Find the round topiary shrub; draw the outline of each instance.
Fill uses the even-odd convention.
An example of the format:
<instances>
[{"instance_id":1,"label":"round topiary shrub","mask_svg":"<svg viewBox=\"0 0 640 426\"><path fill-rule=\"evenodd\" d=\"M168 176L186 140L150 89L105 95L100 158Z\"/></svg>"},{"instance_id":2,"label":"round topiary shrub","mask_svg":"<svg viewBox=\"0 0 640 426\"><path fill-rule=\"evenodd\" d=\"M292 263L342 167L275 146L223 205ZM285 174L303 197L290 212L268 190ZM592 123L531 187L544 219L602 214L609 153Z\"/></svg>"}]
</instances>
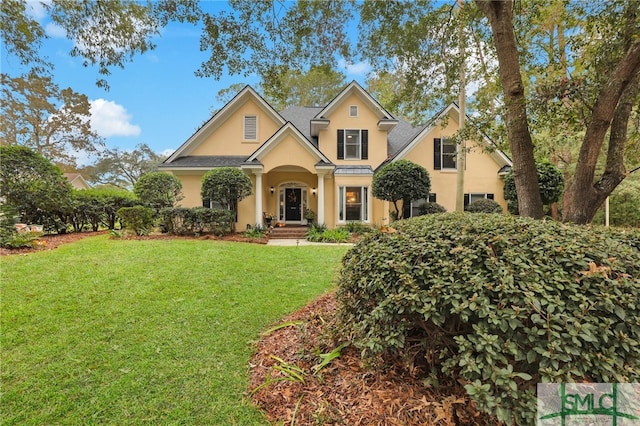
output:
<instances>
[{"instance_id":1,"label":"round topiary shrub","mask_svg":"<svg viewBox=\"0 0 640 426\"><path fill-rule=\"evenodd\" d=\"M502 213L503 211L502 207L496 201L489 199L481 199L471 202L467 207L466 205L465 211L472 213Z\"/></svg>"},{"instance_id":2,"label":"round topiary shrub","mask_svg":"<svg viewBox=\"0 0 640 426\"><path fill-rule=\"evenodd\" d=\"M446 208L439 204L435 202L425 202L419 209L420 214L423 215L428 214L443 213L447 211Z\"/></svg>"},{"instance_id":3,"label":"round topiary shrub","mask_svg":"<svg viewBox=\"0 0 640 426\"><path fill-rule=\"evenodd\" d=\"M640 380L640 250L626 241L638 233L618 238L619 233L572 225L490 214L451 213L446 215L426 215L394 224L395 232L368 234L344 257L337 296L340 303L339 316L342 330L364 354L387 362L400 359L421 370L425 377L433 374L463 381L467 392L480 408L506 422L524 425L535 424L536 400L536 382L630 382Z\"/></svg>"}]
</instances>

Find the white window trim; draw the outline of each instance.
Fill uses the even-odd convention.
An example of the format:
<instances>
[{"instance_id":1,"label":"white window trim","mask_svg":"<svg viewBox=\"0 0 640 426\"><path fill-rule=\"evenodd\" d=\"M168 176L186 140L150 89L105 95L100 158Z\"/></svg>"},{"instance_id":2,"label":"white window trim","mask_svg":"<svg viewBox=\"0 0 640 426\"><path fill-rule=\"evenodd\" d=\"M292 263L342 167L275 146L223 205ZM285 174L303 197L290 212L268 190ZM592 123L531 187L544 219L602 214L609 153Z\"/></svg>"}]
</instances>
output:
<instances>
[{"instance_id":1,"label":"white window trim","mask_svg":"<svg viewBox=\"0 0 640 426\"><path fill-rule=\"evenodd\" d=\"M444 147L446 141L449 145L451 140L452 139L446 138L441 138L440 155L441 172L442 171L457 171L457 144L452 144L455 146L456 150L455 155L456 153L456 157L453 161L455 162L456 166L454 167L445 167L444 164L445 164L444 159L446 158L450 158L449 156L445 156Z\"/></svg>"},{"instance_id":2,"label":"white window trim","mask_svg":"<svg viewBox=\"0 0 640 426\"><path fill-rule=\"evenodd\" d=\"M344 160L351 161L357 161L362 160L362 129L344 129L344 139L343 150L344 150L343 154ZM347 132L351 131L358 131L358 152L356 157L347 157Z\"/></svg>"},{"instance_id":3,"label":"white window trim","mask_svg":"<svg viewBox=\"0 0 640 426\"><path fill-rule=\"evenodd\" d=\"M349 105L349 117L352 118L357 118L359 113L359 110L358 105ZM355 108L355 114L352 114L353 108Z\"/></svg>"},{"instance_id":4,"label":"white window trim","mask_svg":"<svg viewBox=\"0 0 640 426\"><path fill-rule=\"evenodd\" d=\"M254 114L248 114L243 116L243 141L248 142L257 142L258 140L258 127L259 129L258 115ZM250 117L254 117L255 119L255 138L251 139L246 137L247 135L247 118L249 118Z\"/></svg>"},{"instance_id":5,"label":"white window trim","mask_svg":"<svg viewBox=\"0 0 640 426\"><path fill-rule=\"evenodd\" d=\"M336 192L337 202L337 223L341 224L345 224L352 221L346 219L346 187L359 187L361 191L361 198L365 208L361 208L361 217L359 222L366 223L370 223L371 211L371 201L370 186L368 186L353 184L355 185L339 185ZM342 210L344 217L341 217L340 212ZM363 219L363 212L365 216Z\"/></svg>"}]
</instances>

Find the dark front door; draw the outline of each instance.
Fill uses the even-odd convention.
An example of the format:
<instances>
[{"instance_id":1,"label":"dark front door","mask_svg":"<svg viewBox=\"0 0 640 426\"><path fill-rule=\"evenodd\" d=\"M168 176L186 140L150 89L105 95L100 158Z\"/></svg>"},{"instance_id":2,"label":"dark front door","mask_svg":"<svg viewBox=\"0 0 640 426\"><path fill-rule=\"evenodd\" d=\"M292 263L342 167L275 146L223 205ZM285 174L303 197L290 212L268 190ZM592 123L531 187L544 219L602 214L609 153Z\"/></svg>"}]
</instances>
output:
<instances>
[{"instance_id":1,"label":"dark front door","mask_svg":"<svg viewBox=\"0 0 640 426\"><path fill-rule=\"evenodd\" d=\"M301 212L301 206L302 202L301 195L301 188L287 188L285 191L285 221L299 221L302 219Z\"/></svg>"}]
</instances>

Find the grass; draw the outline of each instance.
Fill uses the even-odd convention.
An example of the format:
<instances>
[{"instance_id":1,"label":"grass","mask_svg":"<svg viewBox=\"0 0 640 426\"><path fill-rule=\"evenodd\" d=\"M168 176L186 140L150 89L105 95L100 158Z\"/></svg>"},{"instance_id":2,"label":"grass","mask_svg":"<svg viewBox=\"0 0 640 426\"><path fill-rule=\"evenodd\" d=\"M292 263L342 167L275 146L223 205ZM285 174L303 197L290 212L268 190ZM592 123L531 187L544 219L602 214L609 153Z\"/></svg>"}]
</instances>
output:
<instances>
[{"instance_id":1,"label":"grass","mask_svg":"<svg viewBox=\"0 0 640 426\"><path fill-rule=\"evenodd\" d=\"M246 401L248 361L260 332L283 316L332 288L335 274L346 248L333 246L281 247L210 241L176 240L110 240L104 237L89 238L49 251L20 256L3 257L0 261L2 292L0 319L1 383L0 418L2 424L38 425L45 424L168 424L257 425L268 424L260 412Z\"/></svg>"}]
</instances>

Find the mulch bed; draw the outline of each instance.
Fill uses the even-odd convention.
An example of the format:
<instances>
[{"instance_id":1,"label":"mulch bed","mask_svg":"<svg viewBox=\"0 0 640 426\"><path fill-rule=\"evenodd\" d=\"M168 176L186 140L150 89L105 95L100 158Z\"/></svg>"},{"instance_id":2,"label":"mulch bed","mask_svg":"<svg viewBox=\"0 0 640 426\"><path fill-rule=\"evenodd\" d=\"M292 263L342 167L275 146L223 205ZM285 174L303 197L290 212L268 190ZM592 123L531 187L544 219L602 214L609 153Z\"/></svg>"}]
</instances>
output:
<instances>
[{"instance_id":1,"label":"mulch bed","mask_svg":"<svg viewBox=\"0 0 640 426\"><path fill-rule=\"evenodd\" d=\"M295 417L294 425L493 425L500 424L495 418L479 412L466 394L461 383L444 378L437 389L426 384L423 378L393 366L383 369L366 368L357 349L347 346L339 356L317 374L313 374L313 367L321 361L317 353L328 353L337 347L326 334L327 325L334 320L336 308L335 294L328 294L283 320L281 324L290 324L262 336L250 364L250 391L260 387L250 398L265 412L269 420L290 424ZM304 383L283 371L283 367L293 371L304 379ZM269 379L274 380L267 386L263 386Z\"/></svg>"},{"instance_id":2,"label":"mulch bed","mask_svg":"<svg viewBox=\"0 0 640 426\"><path fill-rule=\"evenodd\" d=\"M46 250L52 250L63 244L74 242L87 237L107 234L111 231L98 231L96 232L78 232L63 234L59 234L45 235L39 238L37 242L33 248L26 247L22 248L12 249L0 247L0 256L26 254ZM240 234L231 234L219 237L211 234L205 234L196 237L192 236L178 236L166 234L153 234L145 236L137 236L133 235L121 237L123 239L148 240L185 239L216 240L239 242L247 242L261 244L265 244L269 241L267 237L259 239L245 237Z\"/></svg>"}]
</instances>

